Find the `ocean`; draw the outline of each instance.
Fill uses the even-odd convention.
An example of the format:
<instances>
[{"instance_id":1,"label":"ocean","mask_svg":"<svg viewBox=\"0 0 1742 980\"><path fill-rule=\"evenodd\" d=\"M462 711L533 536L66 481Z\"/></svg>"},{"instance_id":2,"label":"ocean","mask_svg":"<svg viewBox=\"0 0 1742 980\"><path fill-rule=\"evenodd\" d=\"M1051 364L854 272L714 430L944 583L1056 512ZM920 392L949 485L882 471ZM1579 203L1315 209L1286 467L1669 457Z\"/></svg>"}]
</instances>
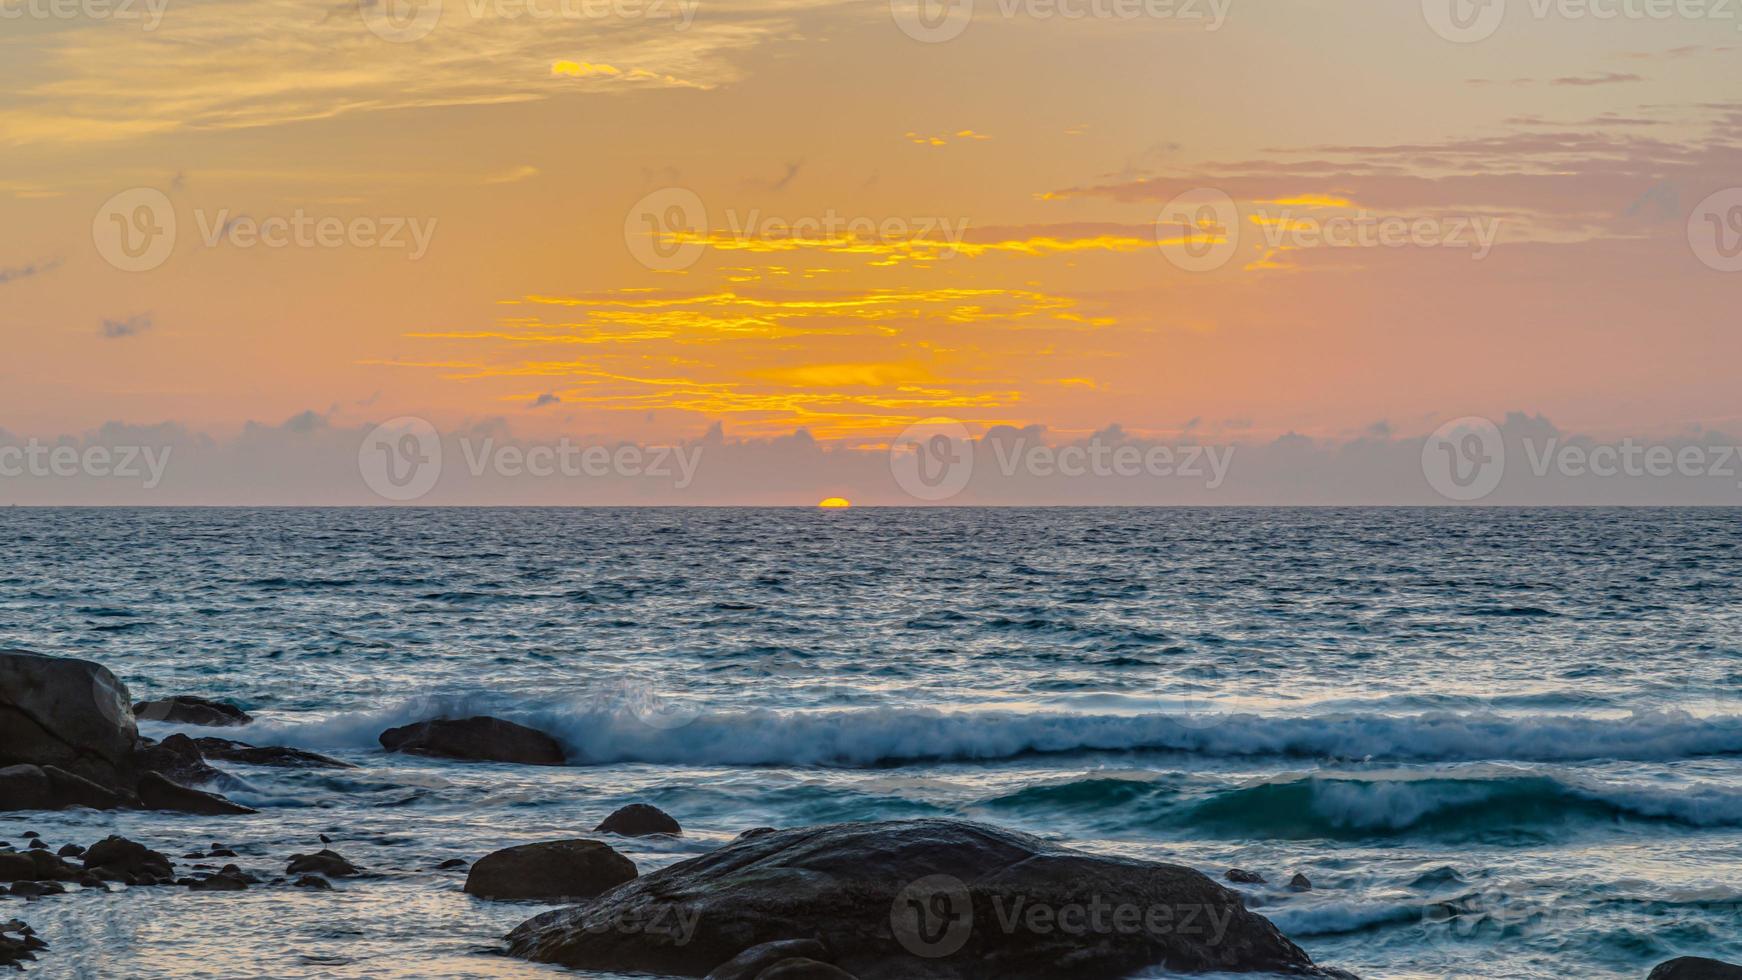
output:
<instances>
[{"instance_id":1,"label":"ocean","mask_svg":"<svg viewBox=\"0 0 1742 980\"><path fill-rule=\"evenodd\" d=\"M245 818L86 811L0 815L0 840L35 829L54 846L120 833L173 854L219 841L248 869L281 874L285 854L331 846L378 875L326 893L260 888L232 894L149 888L0 902L0 920L22 915L55 947L29 971L39 977L588 977L498 956L503 934L544 906L472 900L440 861L587 831L620 804L652 802L682 821L686 836L626 845L642 872L715 848L749 827L930 816L984 820L1097 851L1264 874L1269 883L1239 890L1318 961L1371 978L1632 978L1673 955L1742 956L1742 510L1428 509L9 509L0 510L0 645L99 661L143 697L189 693L236 700L259 720L245 729L191 731L321 751L360 765L355 771L283 770L218 763L243 781L225 794L262 812ZM572 756L563 769L463 763L381 753L375 737L387 727L439 715L494 714L556 734Z\"/></svg>"}]
</instances>

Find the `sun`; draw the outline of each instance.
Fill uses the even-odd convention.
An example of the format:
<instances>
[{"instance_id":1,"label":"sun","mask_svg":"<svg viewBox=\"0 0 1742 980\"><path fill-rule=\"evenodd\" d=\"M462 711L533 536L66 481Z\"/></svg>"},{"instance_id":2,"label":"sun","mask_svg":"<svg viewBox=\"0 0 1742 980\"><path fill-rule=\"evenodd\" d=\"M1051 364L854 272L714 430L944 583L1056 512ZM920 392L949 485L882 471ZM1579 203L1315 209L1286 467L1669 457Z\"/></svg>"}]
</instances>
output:
<instances>
[{"instance_id":1,"label":"sun","mask_svg":"<svg viewBox=\"0 0 1742 980\"><path fill-rule=\"evenodd\" d=\"M830 497L821 501L816 505L820 508L829 509L844 509L852 507L851 501L841 497Z\"/></svg>"}]
</instances>

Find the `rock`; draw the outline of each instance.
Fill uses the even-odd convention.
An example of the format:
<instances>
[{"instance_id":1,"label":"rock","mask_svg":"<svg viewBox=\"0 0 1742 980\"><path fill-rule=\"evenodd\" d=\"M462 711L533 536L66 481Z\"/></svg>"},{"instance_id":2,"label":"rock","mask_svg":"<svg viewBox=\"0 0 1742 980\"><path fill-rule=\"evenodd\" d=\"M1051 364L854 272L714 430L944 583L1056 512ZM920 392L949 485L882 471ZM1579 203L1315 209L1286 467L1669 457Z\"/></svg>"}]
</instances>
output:
<instances>
[{"instance_id":1,"label":"rock","mask_svg":"<svg viewBox=\"0 0 1742 980\"><path fill-rule=\"evenodd\" d=\"M575 907L548 912L522 923L507 937L510 955L585 970L700 976L754 944L814 936L832 951L838 968L865 980L950 980L984 976L1012 980L1114 980L1153 966L1177 972L1263 972L1332 977L1266 920L1245 908L1239 895L1186 867L1088 854L1003 829L957 820L919 820L834 825L786 830L739 842L645 875Z\"/></svg>"},{"instance_id":2,"label":"rock","mask_svg":"<svg viewBox=\"0 0 1742 980\"><path fill-rule=\"evenodd\" d=\"M110 810L130 805L131 801L125 796L58 767L21 764L0 768L0 810L55 810L81 806L93 809Z\"/></svg>"},{"instance_id":3,"label":"rock","mask_svg":"<svg viewBox=\"0 0 1742 980\"><path fill-rule=\"evenodd\" d=\"M767 834L776 832L776 828L772 827L755 827L742 832L734 839L738 841L747 840Z\"/></svg>"},{"instance_id":4,"label":"rock","mask_svg":"<svg viewBox=\"0 0 1742 980\"><path fill-rule=\"evenodd\" d=\"M21 835L22 839L29 840L33 840L40 839L40 834L33 830L26 830Z\"/></svg>"},{"instance_id":5,"label":"rock","mask_svg":"<svg viewBox=\"0 0 1742 980\"><path fill-rule=\"evenodd\" d=\"M1244 884L1265 884L1266 880L1264 876L1258 873L1239 869L1231 869L1226 872L1224 877L1230 882Z\"/></svg>"},{"instance_id":6,"label":"rock","mask_svg":"<svg viewBox=\"0 0 1742 980\"><path fill-rule=\"evenodd\" d=\"M346 877L360 875L360 870L341 855L329 849L324 849L314 854L293 854L286 870L286 875L300 875L310 873L315 873L331 877Z\"/></svg>"},{"instance_id":7,"label":"rock","mask_svg":"<svg viewBox=\"0 0 1742 980\"><path fill-rule=\"evenodd\" d=\"M637 803L623 807L611 814L594 829L595 833L610 833L625 837L637 837L659 835L682 836L681 827L676 820L657 808L650 805Z\"/></svg>"},{"instance_id":8,"label":"rock","mask_svg":"<svg viewBox=\"0 0 1742 980\"><path fill-rule=\"evenodd\" d=\"M18 967L22 961L35 961L35 952L47 949L47 944L38 938L30 927L16 918L0 925L0 966L9 966Z\"/></svg>"},{"instance_id":9,"label":"rock","mask_svg":"<svg viewBox=\"0 0 1742 980\"><path fill-rule=\"evenodd\" d=\"M858 980L854 976L829 964L806 958L792 958L781 961L756 976L755 980Z\"/></svg>"},{"instance_id":10,"label":"rock","mask_svg":"<svg viewBox=\"0 0 1742 980\"><path fill-rule=\"evenodd\" d=\"M1288 887L1293 891L1300 892L1311 891L1314 887L1312 882L1302 873L1296 873L1291 880Z\"/></svg>"},{"instance_id":11,"label":"rock","mask_svg":"<svg viewBox=\"0 0 1742 980\"><path fill-rule=\"evenodd\" d=\"M489 761L556 766L565 765L566 757L559 743L546 733L488 716L455 720L438 719L390 729L379 735L380 744L389 751L472 761Z\"/></svg>"},{"instance_id":12,"label":"rock","mask_svg":"<svg viewBox=\"0 0 1742 980\"><path fill-rule=\"evenodd\" d=\"M464 887L465 892L487 899L530 900L565 903L591 898L637 877L637 870L633 862L602 842L581 838L523 845L496 851L478 860L471 868Z\"/></svg>"},{"instance_id":13,"label":"rock","mask_svg":"<svg viewBox=\"0 0 1742 980\"><path fill-rule=\"evenodd\" d=\"M198 891L242 891L256 882L254 878L242 872L235 865L229 865L218 872L201 879L194 879L187 882L188 889Z\"/></svg>"},{"instance_id":14,"label":"rock","mask_svg":"<svg viewBox=\"0 0 1742 980\"><path fill-rule=\"evenodd\" d=\"M71 880L75 875L75 869L59 857L44 850L0 854L0 882Z\"/></svg>"},{"instance_id":15,"label":"rock","mask_svg":"<svg viewBox=\"0 0 1742 980\"><path fill-rule=\"evenodd\" d=\"M97 872L99 877L104 877L103 873L130 876L136 881L144 879L153 883L158 879L173 880L173 864L167 856L128 839L112 835L88 848L83 859L86 868Z\"/></svg>"},{"instance_id":16,"label":"rock","mask_svg":"<svg viewBox=\"0 0 1742 980\"><path fill-rule=\"evenodd\" d=\"M104 787L130 786L133 780L132 755L137 733L126 687L108 669L89 661L10 650L0 652L0 766L23 764L61 769Z\"/></svg>"},{"instance_id":17,"label":"rock","mask_svg":"<svg viewBox=\"0 0 1742 980\"><path fill-rule=\"evenodd\" d=\"M200 737L192 740L206 758L256 765L289 768L358 768L352 764L315 753L289 747L275 746L256 746L232 740L214 737Z\"/></svg>"},{"instance_id":18,"label":"rock","mask_svg":"<svg viewBox=\"0 0 1742 980\"><path fill-rule=\"evenodd\" d=\"M1681 957L1659 965L1650 974L1647 980L1742 980L1742 967L1709 958Z\"/></svg>"},{"instance_id":19,"label":"rock","mask_svg":"<svg viewBox=\"0 0 1742 980\"><path fill-rule=\"evenodd\" d=\"M83 854L86 850L83 846L69 843L60 848L57 852L57 856L64 858L69 857L77 857Z\"/></svg>"},{"instance_id":20,"label":"rock","mask_svg":"<svg viewBox=\"0 0 1742 980\"><path fill-rule=\"evenodd\" d=\"M435 870L451 870L466 869L469 863L462 859L454 858L442 861L435 866Z\"/></svg>"},{"instance_id":21,"label":"rock","mask_svg":"<svg viewBox=\"0 0 1742 980\"><path fill-rule=\"evenodd\" d=\"M133 714L140 719L209 727L225 727L251 724L252 718L246 712L231 704L191 695L177 695L165 699L142 701L132 706Z\"/></svg>"},{"instance_id":22,"label":"rock","mask_svg":"<svg viewBox=\"0 0 1742 980\"><path fill-rule=\"evenodd\" d=\"M186 735L172 734L159 743L142 737L135 755L136 766L140 770L160 773L172 781L188 786L212 783L235 785L240 781L207 764L197 744Z\"/></svg>"},{"instance_id":23,"label":"rock","mask_svg":"<svg viewBox=\"0 0 1742 980\"><path fill-rule=\"evenodd\" d=\"M48 845L40 839L37 839L32 841L29 847L30 850L44 850L48 849Z\"/></svg>"},{"instance_id":24,"label":"rock","mask_svg":"<svg viewBox=\"0 0 1742 980\"><path fill-rule=\"evenodd\" d=\"M138 781L137 790L140 803L148 809L211 815L256 814L257 810L231 801L220 795L189 788L174 782L157 772L148 772Z\"/></svg>"},{"instance_id":25,"label":"rock","mask_svg":"<svg viewBox=\"0 0 1742 980\"><path fill-rule=\"evenodd\" d=\"M316 875L303 875L292 882L292 887L331 891L334 887L326 879Z\"/></svg>"},{"instance_id":26,"label":"rock","mask_svg":"<svg viewBox=\"0 0 1742 980\"><path fill-rule=\"evenodd\" d=\"M47 896L65 894L67 889L58 883L50 881L33 881L21 880L13 883L10 889L12 895L29 899Z\"/></svg>"},{"instance_id":27,"label":"rock","mask_svg":"<svg viewBox=\"0 0 1742 980\"><path fill-rule=\"evenodd\" d=\"M824 945L817 940L800 939L764 943L745 950L708 974L705 980L755 980L765 970L783 961L793 959L806 959L826 962L830 958Z\"/></svg>"}]
</instances>

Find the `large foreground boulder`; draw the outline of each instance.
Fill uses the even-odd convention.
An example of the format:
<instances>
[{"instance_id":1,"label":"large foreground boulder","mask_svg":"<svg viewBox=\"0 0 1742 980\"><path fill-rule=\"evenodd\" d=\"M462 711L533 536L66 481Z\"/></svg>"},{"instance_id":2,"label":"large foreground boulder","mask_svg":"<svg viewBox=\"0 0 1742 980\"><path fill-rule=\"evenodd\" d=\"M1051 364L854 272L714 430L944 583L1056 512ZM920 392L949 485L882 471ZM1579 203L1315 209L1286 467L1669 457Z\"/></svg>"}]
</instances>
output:
<instances>
[{"instance_id":1,"label":"large foreground boulder","mask_svg":"<svg viewBox=\"0 0 1742 980\"><path fill-rule=\"evenodd\" d=\"M1647 980L1742 980L1742 967L1713 959L1694 957L1682 957L1665 962L1654 969Z\"/></svg>"},{"instance_id":2,"label":"large foreground boulder","mask_svg":"<svg viewBox=\"0 0 1742 980\"><path fill-rule=\"evenodd\" d=\"M464 889L467 893L490 899L572 902L591 898L638 876L633 862L602 842L584 839L571 839L517 846L494 852L481 859L470 869Z\"/></svg>"},{"instance_id":3,"label":"large foreground boulder","mask_svg":"<svg viewBox=\"0 0 1742 980\"><path fill-rule=\"evenodd\" d=\"M1319 968L1268 921L1245 909L1238 895L1190 868L1086 854L1022 834L964 821L920 820L819 826L764 834L641 877L578 906L546 913L519 925L507 938L515 956L579 969L702 977L754 945L783 940L818 939L833 955L834 965L861 980L1055 980L1114 980L1151 966L1182 972L1258 972L1327 977L1347 975Z\"/></svg>"},{"instance_id":4,"label":"large foreground boulder","mask_svg":"<svg viewBox=\"0 0 1742 980\"><path fill-rule=\"evenodd\" d=\"M107 668L89 661L10 650L0 652L0 767L21 764L55 767L105 787L131 786L133 773L132 756L137 734L127 689Z\"/></svg>"},{"instance_id":5,"label":"large foreground boulder","mask_svg":"<svg viewBox=\"0 0 1742 980\"><path fill-rule=\"evenodd\" d=\"M400 752L471 761L488 761L559 766L566 763L565 753L557 741L545 733L504 720L488 717L474 717L463 719L437 719L389 729L379 736L380 744L390 752Z\"/></svg>"},{"instance_id":6,"label":"large foreground boulder","mask_svg":"<svg viewBox=\"0 0 1742 980\"><path fill-rule=\"evenodd\" d=\"M143 701L133 705L133 712L138 719L199 726L217 727L238 726L252 723L252 717L234 705L193 695L178 695L163 699Z\"/></svg>"}]
</instances>

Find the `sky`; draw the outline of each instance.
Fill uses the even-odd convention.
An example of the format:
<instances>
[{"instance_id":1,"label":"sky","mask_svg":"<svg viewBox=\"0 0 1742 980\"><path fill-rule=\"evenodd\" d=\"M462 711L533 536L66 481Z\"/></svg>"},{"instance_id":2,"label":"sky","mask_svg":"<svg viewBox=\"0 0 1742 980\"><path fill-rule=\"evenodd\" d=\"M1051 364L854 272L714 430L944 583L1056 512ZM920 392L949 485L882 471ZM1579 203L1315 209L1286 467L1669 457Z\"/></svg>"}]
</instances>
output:
<instances>
[{"instance_id":1,"label":"sky","mask_svg":"<svg viewBox=\"0 0 1742 980\"><path fill-rule=\"evenodd\" d=\"M451 465L493 433L498 446L714 446L684 503L808 503L819 493L904 502L895 452L945 427L978 454L1011 432L1037 445L1238 446L1249 461L1308 451L1327 468L1250 464L1217 502L1436 502L1423 450L1459 418L1601 445L1728 446L1742 433L1736 368L1742 348L1742 4L1718 0L1029 0L834 2L759 0L0 0L0 332L0 445L173 443L188 462L158 498L99 481L88 498L181 502L381 502L358 474L382 423L428 425ZM975 488L951 502L1158 502L1202 497L1154 489L1148 462L1136 482ZM0 500L87 500L68 480L0 459ZM601 482L516 493L476 479L450 502L618 500ZM1688 499L1742 504L1736 481L1719 478ZM1396 458L1379 476L1334 462L1368 450ZM1639 486L1569 490L1579 500L1638 499ZM1684 500L1682 471L1651 499Z\"/></svg>"}]
</instances>

